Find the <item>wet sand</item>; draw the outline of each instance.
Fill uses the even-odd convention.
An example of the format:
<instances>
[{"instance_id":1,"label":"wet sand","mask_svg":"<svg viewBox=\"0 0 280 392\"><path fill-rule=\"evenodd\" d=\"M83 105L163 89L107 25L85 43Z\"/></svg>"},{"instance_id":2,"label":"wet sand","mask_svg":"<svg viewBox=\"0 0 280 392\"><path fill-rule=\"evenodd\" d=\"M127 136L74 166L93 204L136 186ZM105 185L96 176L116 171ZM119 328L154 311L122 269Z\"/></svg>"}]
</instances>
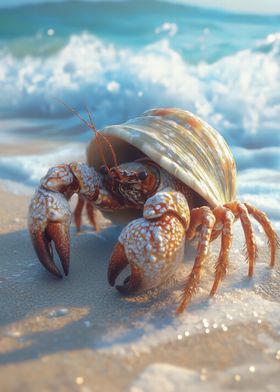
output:
<instances>
[{"instance_id":1,"label":"wet sand","mask_svg":"<svg viewBox=\"0 0 280 392\"><path fill-rule=\"evenodd\" d=\"M250 284L233 271L217 299L209 301L206 294L211 282L207 283L207 275L202 280L202 288L190 309L183 317L177 319L174 313L179 296L179 283L173 280L165 288L134 298L124 298L107 284L106 276L108 259L120 231L119 227L110 226L98 233L92 232L88 226L84 226L85 232L78 237L72 228L71 264L69 277L59 280L49 275L39 264L31 246L26 228L26 216L29 197L12 195L1 187L0 194L0 371L1 390L6 391L124 391L190 391L231 390L278 391L280 379L280 323L270 308L277 314L279 308L279 266L271 276L270 271L263 272L263 263L258 267L256 280ZM233 247L242 246L241 238L237 238ZM260 253L266 258L265 246L260 246ZM212 255L205 276L214 261ZM233 251L234 258L239 258L239 253ZM247 307L243 298L248 298ZM256 298L260 300L259 310Z\"/></svg>"}]
</instances>

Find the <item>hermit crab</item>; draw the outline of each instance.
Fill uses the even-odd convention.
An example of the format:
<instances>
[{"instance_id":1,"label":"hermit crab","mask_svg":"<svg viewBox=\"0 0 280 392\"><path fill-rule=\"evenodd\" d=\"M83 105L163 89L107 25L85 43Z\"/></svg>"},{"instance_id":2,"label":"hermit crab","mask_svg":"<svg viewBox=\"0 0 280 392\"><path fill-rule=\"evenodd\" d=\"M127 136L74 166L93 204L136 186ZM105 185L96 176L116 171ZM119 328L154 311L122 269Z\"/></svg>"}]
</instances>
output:
<instances>
[{"instance_id":1,"label":"hermit crab","mask_svg":"<svg viewBox=\"0 0 280 392\"><path fill-rule=\"evenodd\" d=\"M89 113L89 121L82 120L95 131L95 137L90 141L87 151L87 164L73 162L51 168L41 182L31 202L29 210L29 230L33 245L40 261L46 269L58 277L63 277L53 260L52 241L60 258L65 275L69 269L70 240L69 235L71 212L67 202L75 192L79 197L75 213L75 219L78 230L81 223L81 212L86 202L88 214L94 224L94 208L110 213L112 221L121 215L126 221L133 219L122 231L115 246L109 263L108 274L109 285L114 286L118 275L126 266L130 266L130 275L117 289L123 293L134 293L157 286L162 283L175 272L182 260L186 241L198 236L198 244L193 268L185 283L177 313L183 312L198 287L203 264L207 256L210 242L221 236L221 248L215 268L211 296L215 293L228 268L233 224L239 218L245 235L248 264L248 276L252 277L257 253L257 247L249 214L259 222L267 237L271 255L270 266L274 266L279 243L277 235L266 215L252 205L236 201L236 167L230 149L221 135L207 123L188 111L173 109L153 109L123 124L106 127L100 131L96 131Z\"/></svg>"}]
</instances>

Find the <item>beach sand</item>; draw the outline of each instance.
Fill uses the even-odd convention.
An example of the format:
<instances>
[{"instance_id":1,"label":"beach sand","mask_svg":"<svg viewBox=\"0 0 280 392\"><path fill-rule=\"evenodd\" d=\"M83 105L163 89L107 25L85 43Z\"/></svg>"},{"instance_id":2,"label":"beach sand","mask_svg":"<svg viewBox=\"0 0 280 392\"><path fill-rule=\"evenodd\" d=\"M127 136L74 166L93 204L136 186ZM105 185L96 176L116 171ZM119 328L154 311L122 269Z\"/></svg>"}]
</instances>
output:
<instances>
[{"instance_id":1,"label":"beach sand","mask_svg":"<svg viewBox=\"0 0 280 392\"><path fill-rule=\"evenodd\" d=\"M278 391L280 379L280 321L279 266L272 272L266 265L267 253L262 234L258 234L260 261L257 265L255 278L250 282L244 277L246 266L239 251L244 244L237 225L232 257L234 264L218 295L209 301L207 294L212 283L209 279L218 247L214 245L201 284L202 288L187 312L182 317L176 317L174 313L179 297L179 282L172 280L163 288L135 298L124 298L108 285L106 278L108 259L120 231L120 227L104 225L104 229L98 233L93 233L87 225L83 234L77 237L73 226L72 235L70 276L59 281L45 271L37 260L31 245L26 227L26 219L29 197L13 195L2 186L0 192L0 371L1 391L128 391L132 392L149 391L190 391L231 390ZM193 257L194 245L190 245L189 258Z\"/></svg>"}]
</instances>

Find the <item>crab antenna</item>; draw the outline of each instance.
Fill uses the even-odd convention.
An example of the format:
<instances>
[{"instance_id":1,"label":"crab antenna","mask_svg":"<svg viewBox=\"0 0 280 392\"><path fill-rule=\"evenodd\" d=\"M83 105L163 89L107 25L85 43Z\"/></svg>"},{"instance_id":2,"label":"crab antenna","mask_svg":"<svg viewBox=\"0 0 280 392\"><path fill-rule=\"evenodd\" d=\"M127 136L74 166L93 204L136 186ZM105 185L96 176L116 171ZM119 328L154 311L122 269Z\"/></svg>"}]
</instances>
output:
<instances>
[{"instance_id":1,"label":"crab antenna","mask_svg":"<svg viewBox=\"0 0 280 392\"><path fill-rule=\"evenodd\" d=\"M109 175L111 175L111 174L110 170L106 161L103 153L102 148L99 142L98 135L99 134L95 127L94 127L93 123L91 124L86 121L80 114L80 113L66 103L62 100L58 98L55 97L56 100L63 105L71 112L77 116L85 125L94 131L96 138L98 149L103 163L108 171Z\"/></svg>"},{"instance_id":2,"label":"crab antenna","mask_svg":"<svg viewBox=\"0 0 280 392\"><path fill-rule=\"evenodd\" d=\"M99 137L100 135L106 142L111 152L113 159L115 167L116 172L120 180L121 179L123 178L118 168L118 165L116 155L112 145L106 136L101 133L99 133Z\"/></svg>"},{"instance_id":3,"label":"crab antenna","mask_svg":"<svg viewBox=\"0 0 280 392\"><path fill-rule=\"evenodd\" d=\"M90 122L90 128L94 131L96 138L96 140L99 152L102 160L110 176L112 176L111 171L111 170L109 167L105 158L103 150L101 145L99 136L101 135L96 129L93 123L91 115L89 110L86 104L86 108Z\"/></svg>"},{"instance_id":4,"label":"crab antenna","mask_svg":"<svg viewBox=\"0 0 280 392\"><path fill-rule=\"evenodd\" d=\"M80 113L70 106L67 103L60 99L56 97L53 98L64 106L71 112L77 116L86 126L93 130L95 134L99 152L104 165L108 171L109 175L112 176L111 171L106 161L101 145L100 145L98 136L102 136L109 146L110 149L112 154L115 166L117 167L117 162L115 153L111 144L106 137L96 130L96 129L93 123L92 118L88 109L87 107L88 116L89 114L90 123L87 122L80 114ZM118 169L116 171L120 179L122 178Z\"/></svg>"},{"instance_id":5,"label":"crab antenna","mask_svg":"<svg viewBox=\"0 0 280 392\"><path fill-rule=\"evenodd\" d=\"M119 172L117 160L115 152L112 145L106 136L104 135L100 132L96 131L96 130L93 123L92 117L89 110L87 106L86 107L87 111L92 128L96 134L96 138L98 134L99 138L101 136L103 139L107 144L111 152L113 160L115 167L116 172L120 180L121 179L122 179L121 173ZM108 167L106 167L107 169L108 171ZM110 172L110 169L109 170Z\"/></svg>"},{"instance_id":6,"label":"crab antenna","mask_svg":"<svg viewBox=\"0 0 280 392\"><path fill-rule=\"evenodd\" d=\"M54 97L54 99L64 106L71 112L77 116L86 126L92 129L92 127L80 114L80 113L73 108L68 105L67 103L60 99L56 97Z\"/></svg>"}]
</instances>

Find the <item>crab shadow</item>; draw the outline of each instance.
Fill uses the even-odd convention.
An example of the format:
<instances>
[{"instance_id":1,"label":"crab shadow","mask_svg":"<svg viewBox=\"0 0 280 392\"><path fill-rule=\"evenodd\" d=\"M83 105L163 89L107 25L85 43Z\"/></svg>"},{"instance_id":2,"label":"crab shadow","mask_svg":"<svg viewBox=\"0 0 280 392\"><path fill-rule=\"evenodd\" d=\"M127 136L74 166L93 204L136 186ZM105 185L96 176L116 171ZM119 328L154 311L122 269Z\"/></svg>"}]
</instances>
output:
<instances>
[{"instance_id":1,"label":"crab shadow","mask_svg":"<svg viewBox=\"0 0 280 392\"><path fill-rule=\"evenodd\" d=\"M71 258L70 273L68 277L60 280L52 276L42 268L34 253L26 230L0 235L0 307L1 311L0 324L0 364L6 364L30 360L61 351L81 349L96 349L109 347L112 343L129 342L144 335L146 322L159 329L174 322L174 300L172 296L177 284L173 282L161 290L135 297L124 297L107 283L107 270L109 257L120 232L120 227L110 227L99 233L87 232L77 237L72 229Z\"/></svg>"}]
</instances>

